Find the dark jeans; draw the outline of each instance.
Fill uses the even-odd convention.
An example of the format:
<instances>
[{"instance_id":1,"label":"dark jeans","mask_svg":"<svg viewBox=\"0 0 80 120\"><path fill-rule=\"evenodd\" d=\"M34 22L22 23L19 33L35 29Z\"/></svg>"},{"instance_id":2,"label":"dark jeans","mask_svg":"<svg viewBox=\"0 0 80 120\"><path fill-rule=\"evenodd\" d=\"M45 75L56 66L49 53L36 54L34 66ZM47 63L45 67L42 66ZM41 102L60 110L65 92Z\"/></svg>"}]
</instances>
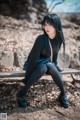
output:
<instances>
[{"instance_id":1,"label":"dark jeans","mask_svg":"<svg viewBox=\"0 0 80 120\"><path fill-rule=\"evenodd\" d=\"M45 64L41 63L37 65L35 69L27 81L25 78L25 83L26 83L24 87L18 92L20 97L21 97L25 96L28 91L28 90L30 87L31 86L41 78L44 74L48 74L51 75L54 81L59 88L62 94L64 94L64 90L62 80L60 73L57 69L55 65L56 64L54 64L50 62L49 62Z\"/></svg>"}]
</instances>

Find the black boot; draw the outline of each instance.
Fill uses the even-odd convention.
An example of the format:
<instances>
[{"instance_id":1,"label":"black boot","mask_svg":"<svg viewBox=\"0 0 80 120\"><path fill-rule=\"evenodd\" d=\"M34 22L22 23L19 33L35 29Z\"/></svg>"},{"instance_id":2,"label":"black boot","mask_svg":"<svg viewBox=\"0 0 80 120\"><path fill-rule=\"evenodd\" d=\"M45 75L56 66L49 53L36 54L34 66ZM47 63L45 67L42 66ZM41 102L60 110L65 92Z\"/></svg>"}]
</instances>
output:
<instances>
[{"instance_id":1,"label":"black boot","mask_svg":"<svg viewBox=\"0 0 80 120\"><path fill-rule=\"evenodd\" d=\"M61 92L58 98L59 101L61 106L65 108L68 108L69 106L69 102L67 97L66 94L62 95Z\"/></svg>"},{"instance_id":2,"label":"black boot","mask_svg":"<svg viewBox=\"0 0 80 120\"><path fill-rule=\"evenodd\" d=\"M19 107L27 108L25 107L27 107L27 101L25 97L20 97L18 93L17 94L17 100Z\"/></svg>"}]
</instances>

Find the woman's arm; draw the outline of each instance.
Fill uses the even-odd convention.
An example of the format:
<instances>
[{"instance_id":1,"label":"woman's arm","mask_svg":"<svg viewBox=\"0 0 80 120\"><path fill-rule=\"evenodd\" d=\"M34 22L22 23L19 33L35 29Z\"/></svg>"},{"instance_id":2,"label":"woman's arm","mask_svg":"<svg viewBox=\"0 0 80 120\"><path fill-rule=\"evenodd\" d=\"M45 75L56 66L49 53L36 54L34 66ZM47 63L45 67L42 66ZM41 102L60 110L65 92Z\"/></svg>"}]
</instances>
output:
<instances>
[{"instance_id":1,"label":"woman's arm","mask_svg":"<svg viewBox=\"0 0 80 120\"><path fill-rule=\"evenodd\" d=\"M34 44L30 53L28 61L28 65L25 77L25 79L28 79L35 67L38 59L42 50L43 44L43 40L41 39L42 37L40 36L42 35L38 36Z\"/></svg>"}]
</instances>

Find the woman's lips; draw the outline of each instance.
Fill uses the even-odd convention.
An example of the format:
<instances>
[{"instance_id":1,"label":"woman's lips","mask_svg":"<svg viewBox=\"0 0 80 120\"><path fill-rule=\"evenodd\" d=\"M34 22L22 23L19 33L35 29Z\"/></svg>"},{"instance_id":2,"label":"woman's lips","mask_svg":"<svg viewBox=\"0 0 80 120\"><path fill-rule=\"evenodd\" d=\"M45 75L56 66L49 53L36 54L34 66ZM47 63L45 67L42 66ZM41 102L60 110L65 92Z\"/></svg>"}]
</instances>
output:
<instances>
[{"instance_id":1,"label":"woman's lips","mask_svg":"<svg viewBox=\"0 0 80 120\"><path fill-rule=\"evenodd\" d=\"M50 31L45 31L48 33Z\"/></svg>"}]
</instances>

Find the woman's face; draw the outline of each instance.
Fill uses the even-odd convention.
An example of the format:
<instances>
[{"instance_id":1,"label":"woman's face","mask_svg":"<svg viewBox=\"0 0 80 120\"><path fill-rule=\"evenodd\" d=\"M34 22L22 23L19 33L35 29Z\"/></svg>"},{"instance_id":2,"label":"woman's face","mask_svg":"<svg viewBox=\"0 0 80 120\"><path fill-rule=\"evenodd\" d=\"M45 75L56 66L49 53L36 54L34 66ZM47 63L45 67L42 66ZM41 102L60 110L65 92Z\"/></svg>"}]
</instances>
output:
<instances>
[{"instance_id":1,"label":"woman's face","mask_svg":"<svg viewBox=\"0 0 80 120\"><path fill-rule=\"evenodd\" d=\"M49 37L53 39L54 37L55 39L56 34L56 30L54 26L53 26L49 23L45 22L44 26L44 30Z\"/></svg>"}]
</instances>

